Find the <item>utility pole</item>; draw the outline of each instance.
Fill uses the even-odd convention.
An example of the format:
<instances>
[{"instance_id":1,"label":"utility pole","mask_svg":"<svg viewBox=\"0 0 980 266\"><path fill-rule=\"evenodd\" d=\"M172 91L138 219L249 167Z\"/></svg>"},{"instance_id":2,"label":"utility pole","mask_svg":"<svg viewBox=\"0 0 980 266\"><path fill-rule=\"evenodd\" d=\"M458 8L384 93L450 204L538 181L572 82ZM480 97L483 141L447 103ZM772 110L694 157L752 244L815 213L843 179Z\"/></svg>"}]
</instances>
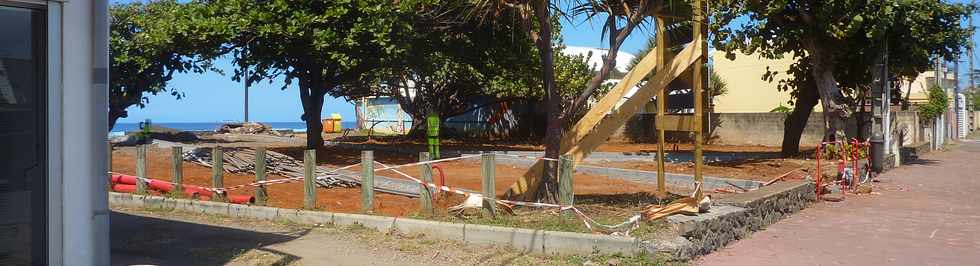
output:
<instances>
[{"instance_id":1,"label":"utility pole","mask_svg":"<svg viewBox=\"0 0 980 266\"><path fill-rule=\"evenodd\" d=\"M888 129L888 107L886 97L888 89L887 52L887 43L883 42L880 58L877 59L873 69L873 83L869 94L871 98L871 122L872 122L870 139L871 147L870 155L872 168L875 172L882 172L885 155L887 152L888 141L886 133ZM865 109L863 103L861 107L862 113Z\"/></svg>"},{"instance_id":2,"label":"utility pole","mask_svg":"<svg viewBox=\"0 0 980 266\"><path fill-rule=\"evenodd\" d=\"M970 89L975 93L976 91L976 87L974 79L974 48L975 43L972 35L968 46L968 55L969 69L968 76L970 85ZM968 20L969 27L973 27L973 20L971 15ZM971 1L971 4L975 5L975 1Z\"/></svg>"},{"instance_id":3,"label":"utility pole","mask_svg":"<svg viewBox=\"0 0 980 266\"><path fill-rule=\"evenodd\" d=\"M959 127L958 125L961 118L959 116L959 59L959 55L954 62L954 75L953 77L954 81L954 85L952 89L952 99L954 103L950 112L950 125L949 136L953 139L959 139Z\"/></svg>"},{"instance_id":4,"label":"utility pole","mask_svg":"<svg viewBox=\"0 0 980 266\"><path fill-rule=\"evenodd\" d=\"M941 134L942 118L942 113L937 118L933 118L932 125L933 130L932 135L932 140L931 142L934 150L938 150L941 146L940 142L943 138ZM937 55L935 61L934 74L934 78L937 86L941 89L943 89L942 78L944 77L941 75L942 69L942 56Z\"/></svg>"},{"instance_id":5,"label":"utility pole","mask_svg":"<svg viewBox=\"0 0 980 266\"><path fill-rule=\"evenodd\" d=\"M249 122L249 92L248 71L248 67L247 65L243 65L243 73L244 77L242 80L244 84L244 122Z\"/></svg>"}]
</instances>

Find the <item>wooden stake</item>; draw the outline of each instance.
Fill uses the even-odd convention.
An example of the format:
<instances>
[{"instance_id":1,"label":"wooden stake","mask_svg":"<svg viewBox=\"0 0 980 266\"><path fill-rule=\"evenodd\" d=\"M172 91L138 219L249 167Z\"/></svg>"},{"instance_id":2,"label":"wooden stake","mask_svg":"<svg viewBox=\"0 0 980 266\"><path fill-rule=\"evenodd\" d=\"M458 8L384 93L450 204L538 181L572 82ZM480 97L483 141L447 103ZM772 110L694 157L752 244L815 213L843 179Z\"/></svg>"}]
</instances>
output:
<instances>
[{"instance_id":1,"label":"wooden stake","mask_svg":"<svg viewBox=\"0 0 980 266\"><path fill-rule=\"evenodd\" d=\"M141 144L137 146L136 174L137 176L137 187L136 194L143 195L147 193L147 183L144 181L147 176L146 173L146 144Z\"/></svg>"},{"instance_id":2,"label":"wooden stake","mask_svg":"<svg viewBox=\"0 0 980 266\"><path fill-rule=\"evenodd\" d=\"M433 213L432 198L432 194L427 185L422 184L420 188L420 208L423 215L430 215ZM432 168L430 164L423 164L418 166L421 174L421 180L425 183L432 183ZM425 161L430 160L430 156L428 152L419 152L419 161Z\"/></svg>"},{"instance_id":3,"label":"wooden stake","mask_svg":"<svg viewBox=\"0 0 980 266\"><path fill-rule=\"evenodd\" d=\"M495 202L496 198L495 187L495 158L494 153L484 153L481 157L482 193L484 197L483 208L483 215L486 217L495 217Z\"/></svg>"},{"instance_id":4,"label":"wooden stake","mask_svg":"<svg viewBox=\"0 0 980 266\"><path fill-rule=\"evenodd\" d=\"M304 153L304 209L311 210L316 209L316 195L315 180L316 158L316 150L305 150Z\"/></svg>"},{"instance_id":5,"label":"wooden stake","mask_svg":"<svg viewBox=\"0 0 980 266\"><path fill-rule=\"evenodd\" d=\"M657 131L658 136L657 153L657 197L664 198L667 194L665 184L665 135L666 131L664 127L658 126ZM668 44L666 29L667 20L664 18L656 18L657 28L657 33L656 38L658 54L663 55L658 58L657 65L659 69L663 69L669 52L667 48ZM656 124L662 124L665 116L667 102L666 101L666 89L663 89L658 92L656 105L657 109L656 118Z\"/></svg>"},{"instance_id":6,"label":"wooden stake","mask_svg":"<svg viewBox=\"0 0 980 266\"><path fill-rule=\"evenodd\" d=\"M574 176L573 159L570 155L560 155L559 181L559 202L561 206L570 206L574 204L573 177ZM561 213L564 218L574 218L575 214L570 210L566 210Z\"/></svg>"},{"instance_id":7,"label":"wooden stake","mask_svg":"<svg viewBox=\"0 0 980 266\"><path fill-rule=\"evenodd\" d=\"M264 181L266 180L267 171L266 166L266 147L257 147L255 150L255 177L257 182ZM267 204L267 190L264 184L257 186L255 191L256 203L258 205L263 206Z\"/></svg>"},{"instance_id":8,"label":"wooden stake","mask_svg":"<svg viewBox=\"0 0 980 266\"><path fill-rule=\"evenodd\" d=\"M172 182L175 184L171 193L178 198L182 197L183 193L183 185L182 178L183 174L182 163L183 159L182 154L182 146L173 146L172 149Z\"/></svg>"},{"instance_id":9,"label":"wooden stake","mask_svg":"<svg viewBox=\"0 0 980 266\"><path fill-rule=\"evenodd\" d=\"M374 162L373 151L367 150L362 151L362 159L361 163L362 175L362 212L369 213L373 212L374 176Z\"/></svg>"},{"instance_id":10,"label":"wooden stake","mask_svg":"<svg viewBox=\"0 0 980 266\"><path fill-rule=\"evenodd\" d=\"M224 188L223 181L223 151L220 146L216 146L212 148L212 188ZM213 201L225 201L225 198L223 194L217 191L212 198Z\"/></svg>"}]
</instances>

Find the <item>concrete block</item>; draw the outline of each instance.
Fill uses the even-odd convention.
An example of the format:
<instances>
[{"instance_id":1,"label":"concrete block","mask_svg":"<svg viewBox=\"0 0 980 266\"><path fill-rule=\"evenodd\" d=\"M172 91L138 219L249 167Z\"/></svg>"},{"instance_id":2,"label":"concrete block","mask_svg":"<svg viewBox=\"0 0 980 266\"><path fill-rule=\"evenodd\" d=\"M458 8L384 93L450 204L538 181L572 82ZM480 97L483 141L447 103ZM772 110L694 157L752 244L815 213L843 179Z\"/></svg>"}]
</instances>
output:
<instances>
[{"instance_id":1,"label":"concrete block","mask_svg":"<svg viewBox=\"0 0 980 266\"><path fill-rule=\"evenodd\" d=\"M610 254L618 253L627 254L636 254L645 250L644 243L635 238L604 235L586 234L566 232L544 231L544 238L543 253L550 254L587 254L591 253Z\"/></svg>"},{"instance_id":2,"label":"concrete block","mask_svg":"<svg viewBox=\"0 0 980 266\"><path fill-rule=\"evenodd\" d=\"M468 224L464 225L465 235L464 242L478 244L492 244L509 246L521 252L531 252L544 253L545 249L544 244L544 231L540 230L535 230L515 228Z\"/></svg>"},{"instance_id":3,"label":"concrete block","mask_svg":"<svg viewBox=\"0 0 980 266\"><path fill-rule=\"evenodd\" d=\"M421 220L396 218L394 224L394 228L400 232L415 234L423 234L434 238L460 241L464 241L464 237L465 233L464 228L464 224Z\"/></svg>"},{"instance_id":4,"label":"concrete block","mask_svg":"<svg viewBox=\"0 0 980 266\"><path fill-rule=\"evenodd\" d=\"M345 225L360 224L366 227L375 229L384 232L391 230L393 228L396 218L392 217L376 216L355 214L337 213L333 213L333 223L337 225Z\"/></svg>"},{"instance_id":5,"label":"concrete block","mask_svg":"<svg viewBox=\"0 0 980 266\"><path fill-rule=\"evenodd\" d=\"M201 213L216 215L221 215L230 216L229 207L233 204L205 201L195 201L195 210Z\"/></svg>"},{"instance_id":6,"label":"concrete block","mask_svg":"<svg viewBox=\"0 0 980 266\"><path fill-rule=\"evenodd\" d=\"M333 213L316 211L304 210L296 210L295 212L291 212L292 218L290 221L298 223L309 224L328 224L333 223Z\"/></svg>"}]
</instances>

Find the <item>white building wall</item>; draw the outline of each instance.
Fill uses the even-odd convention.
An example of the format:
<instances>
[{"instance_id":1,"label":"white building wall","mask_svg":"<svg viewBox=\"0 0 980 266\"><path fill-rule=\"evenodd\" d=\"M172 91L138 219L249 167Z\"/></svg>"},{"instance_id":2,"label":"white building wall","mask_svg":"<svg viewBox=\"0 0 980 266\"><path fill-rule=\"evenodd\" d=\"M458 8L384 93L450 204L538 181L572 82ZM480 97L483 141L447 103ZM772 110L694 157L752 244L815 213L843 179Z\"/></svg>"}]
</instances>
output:
<instances>
[{"instance_id":1,"label":"white building wall","mask_svg":"<svg viewBox=\"0 0 980 266\"><path fill-rule=\"evenodd\" d=\"M49 265L110 265L109 216L107 193L107 137L108 47L108 4L106 0L72 0L68 1L36 1L47 5L48 23L48 111L49 249Z\"/></svg>"}]
</instances>

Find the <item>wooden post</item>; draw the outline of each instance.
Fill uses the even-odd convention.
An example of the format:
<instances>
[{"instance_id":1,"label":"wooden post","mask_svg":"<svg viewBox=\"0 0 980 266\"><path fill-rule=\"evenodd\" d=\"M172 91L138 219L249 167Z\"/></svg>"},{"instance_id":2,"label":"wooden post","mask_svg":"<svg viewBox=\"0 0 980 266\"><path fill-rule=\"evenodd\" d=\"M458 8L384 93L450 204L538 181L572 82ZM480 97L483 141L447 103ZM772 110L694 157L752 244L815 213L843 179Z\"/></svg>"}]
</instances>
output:
<instances>
[{"instance_id":1,"label":"wooden post","mask_svg":"<svg viewBox=\"0 0 980 266\"><path fill-rule=\"evenodd\" d=\"M427 185L423 184L420 187L420 208L423 215L431 215L433 212L432 199L432 195L431 191ZM432 166L429 164L423 164L418 166L421 174L421 180L427 184L432 183ZM426 161L430 160L430 156L428 152L419 152L419 161Z\"/></svg>"},{"instance_id":2,"label":"wooden post","mask_svg":"<svg viewBox=\"0 0 980 266\"><path fill-rule=\"evenodd\" d=\"M495 202L496 198L495 185L495 153L483 153L481 157L481 164L482 168L481 172L482 178L482 193L484 197L483 208L483 215L486 217L495 217Z\"/></svg>"},{"instance_id":3,"label":"wooden post","mask_svg":"<svg viewBox=\"0 0 980 266\"><path fill-rule=\"evenodd\" d=\"M665 131L664 127L657 126L658 139L657 150L657 196L664 199L667 195L665 184ZM657 28L657 32L656 39L657 45L656 49L661 56L657 58L657 67L658 71L662 70L666 64L669 54L667 34L666 33L667 19L660 17L656 18ZM662 122L665 116L667 102L665 89L658 91L656 103L657 111L655 118L657 122Z\"/></svg>"},{"instance_id":4,"label":"wooden post","mask_svg":"<svg viewBox=\"0 0 980 266\"><path fill-rule=\"evenodd\" d=\"M559 182L559 202L561 206L570 206L574 204L573 180L574 170L573 165L574 161L571 155L560 155ZM566 218L572 218L575 214L570 210L566 210L562 212L562 216Z\"/></svg>"},{"instance_id":5,"label":"wooden post","mask_svg":"<svg viewBox=\"0 0 980 266\"><path fill-rule=\"evenodd\" d=\"M223 188L223 151L220 146L216 146L212 148L212 188ZM225 201L225 199L222 191L214 193L212 197L212 201Z\"/></svg>"},{"instance_id":6,"label":"wooden post","mask_svg":"<svg viewBox=\"0 0 980 266\"><path fill-rule=\"evenodd\" d=\"M144 180L147 176L146 171L146 144L141 144L137 146L136 171L137 179L136 181L137 187L136 193L141 195L146 194L147 184Z\"/></svg>"},{"instance_id":7,"label":"wooden post","mask_svg":"<svg viewBox=\"0 0 980 266\"><path fill-rule=\"evenodd\" d=\"M255 150L255 174L256 182L265 181L267 173L266 164L266 147L257 147ZM267 190L265 185L260 185L256 187L255 193L256 205L263 206L267 204Z\"/></svg>"},{"instance_id":8,"label":"wooden post","mask_svg":"<svg viewBox=\"0 0 980 266\"><path fill-rule=\"evenodd\" d=\"M374 164L373 151L367 150L362 152L361 170L362 168L362 185L361 183L362 191L362 212L369 213L373 211L374 187Z\"/></svg>"},{"instance_id":9,"label":"wooden post","mask_svg":"<svg viewBox=\"0 0 980 266\"><path fill-rule=\"evenodd\" d=\"M693 76L695 115L695 149L694 153L695 169L694 177L696 182L704 182L702 169L703 167L703 123L704 107L703 99L705 80L706 75L703 75L704 68L702 67L706 61L707 51L707 45L704 44L706 37L707 21L702 0L694 0L695 7L693 13L693 41L698 42L703 44L698 51L701 55L693 66ZM703 184L695 193L697 199L701 198L703 194Z\"/></svg>"},{"instance_id":10,"label":"wooden post","mask_svg":"<svg viewBox=\"0 0 980 266\"><path fill-rule=\"evenodd\" d=\"M172 149L172 182L175 184L171 193L173 196L179 198L183 196L183 186L182 177L183 173L182 164L183 159L182 154L182 146L173 146Z\"/></svg>"},{"instance_id":11,"label":"wooden post","mask_svg":"<svg viewBox=\"0 0 980 266\"><path fill-rule=\"evenodd\" d=\"M304 150L304 209L312 210L316 208L315 172L316 166L316 149Z\"/></svg>"}]
</instances>

